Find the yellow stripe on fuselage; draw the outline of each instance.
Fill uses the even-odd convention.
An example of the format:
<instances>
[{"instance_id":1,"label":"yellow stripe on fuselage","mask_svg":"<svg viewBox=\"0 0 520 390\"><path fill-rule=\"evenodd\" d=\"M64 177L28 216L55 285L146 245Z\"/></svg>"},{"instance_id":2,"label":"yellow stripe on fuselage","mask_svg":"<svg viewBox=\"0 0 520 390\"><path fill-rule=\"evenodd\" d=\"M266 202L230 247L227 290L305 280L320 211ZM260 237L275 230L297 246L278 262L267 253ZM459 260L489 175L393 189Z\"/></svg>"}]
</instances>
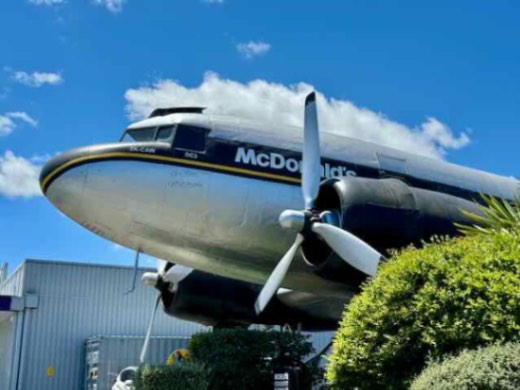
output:
<instances>
[{"instance_id":1,"label":"yellow stripe on fuselage","mask_svg":"<svg viewBox=\"0 0 520 390\"><path fill-rule=\"evenodd\" d=\"M42 182L41 186L44 190L51 179L52 180L58 174L72 165L82 162L89 161L94 161L99 159L116 158L137 158L146 160L167 162L171 162L180 164L205 168L209 168L227 172L237 173L264 178L285 181L289 183L301 184L301 180L297 178L269 173L264 172L260 172L242 168L233 167L206 162L180 158L149 154L132 153L122 152L110 152L87 156L79 157L69 161L58 167L46 176Z\"/></svg>"}]
</instances>

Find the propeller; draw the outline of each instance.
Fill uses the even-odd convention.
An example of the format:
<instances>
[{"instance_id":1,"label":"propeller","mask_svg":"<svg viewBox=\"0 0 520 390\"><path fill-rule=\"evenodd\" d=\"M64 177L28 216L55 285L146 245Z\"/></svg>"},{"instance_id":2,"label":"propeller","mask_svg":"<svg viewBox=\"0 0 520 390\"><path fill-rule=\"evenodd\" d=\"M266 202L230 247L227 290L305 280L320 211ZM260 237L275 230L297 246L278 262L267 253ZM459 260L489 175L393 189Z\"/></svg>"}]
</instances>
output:
<instances>
[{"instance_id":1,"label":"propeller","mask_svg":"<svg viewBox=\"0 0 520 390\"><path fill-rule=\"evenodd\" d=\"M156 300L149 323L144 341L140 355L140 364L144 364L145 359L147 352L149 344L149 341L151 337L153 325L154 324L157 311L161 298L161 297L160 293L159 293Z\"/></svg>"},{"instance_id":2,"label":"propeller","mask_svg":"<svg viewBox=\"0 0 520 390\"><path fill-rule=\"evenodd\" d=\"M161 300L161 290L170 285L174 285L178 283L188 276L194 269L184 266L175 264L168 269L168 262L157 258L157 272L146 272L143 274L141 279L143 283L148 286L156 287L159 291L149 323L140 356L140 363L143 364L146 356L158 307Z\"/></svg>"},{"instance_id":3,"label":"propeller","mask_svg":"<svg viewBox=\"0 0 520 390\"><path fill-rule=\"evenodd\" d=\"M279 222L282 227L297 232L296 240L274 269L262 289L255 303L255 310L258 315L262 312L280 287L299 248L309 234L314 234L322 238L335 253L351 266L370 276L375 275L379 263L383 257L379 252L354 235L334 225L334 219L330 212L326 211L321 213L315 208L321 180L321 158L317 106L315 92L311 92L305 99L304 122L304 138L302 162L302 192L305 209L301 211L293 210L285 210L280 214Z\"/></svg>"}]
</instances>

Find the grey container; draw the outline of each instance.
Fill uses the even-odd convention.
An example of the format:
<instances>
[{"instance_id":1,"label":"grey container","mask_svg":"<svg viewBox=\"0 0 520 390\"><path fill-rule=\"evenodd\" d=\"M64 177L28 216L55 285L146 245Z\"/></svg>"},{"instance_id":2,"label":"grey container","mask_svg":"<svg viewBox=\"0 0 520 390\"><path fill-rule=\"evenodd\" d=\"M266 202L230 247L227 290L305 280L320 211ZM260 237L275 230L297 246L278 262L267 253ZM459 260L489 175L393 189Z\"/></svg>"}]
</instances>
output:
<instances>
[{"instance_id":1,"label":"grey container","mask_svg":"<svg viewBox=\"0 0 520 390\"><path fill-rule=\"evenodd\" d=\"M139 357L144 340L144 337L125 336L97 336L87 339L85 345L85 390L110 390L112 387L120 371L127 366L139 366ZM167 359L170 354L177 349L182 348L187 348L189 341L189 337L151 337L149 345L147 355L145 360L146 364L157 365L166 364Z\"/></svg>"}]
</instances>

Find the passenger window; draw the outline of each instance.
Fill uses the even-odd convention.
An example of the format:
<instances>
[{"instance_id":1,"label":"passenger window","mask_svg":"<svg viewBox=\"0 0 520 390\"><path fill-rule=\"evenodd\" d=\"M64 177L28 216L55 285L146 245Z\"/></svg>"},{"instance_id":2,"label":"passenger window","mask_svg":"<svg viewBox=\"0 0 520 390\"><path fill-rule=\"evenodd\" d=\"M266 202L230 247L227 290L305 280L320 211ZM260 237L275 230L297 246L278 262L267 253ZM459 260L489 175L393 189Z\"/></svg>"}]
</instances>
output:
<instances>
[{"instance_id":1,"label":"passenger window","mask_svg":"<svg viewBox=\"0 0 520 390\"><path fill-rule=\"evenodd\" d=\"M381 171L404 174L408 174L406 160L404 159L393 157L378 153L377 157L378 157L380 167Z\"/></svg>"},{"instance_id":2,"label":"passenger window","mask_svg":"<svg viewBox=\"0 0 520 390\"><path fill-rule=\"evenodd\" d=\"M159 129L157 133L156 140L160 142L163 142L170 143L173 137L174 130L173 126L169 126L171 127L164 127Z\"/></svg>"},{"instance_id":3,"label":"passenger window","mask_svg":"<svg viewBox=\"0 0 520 390\"><path fill-rule=\"evenodd\" d=\"M208 129L203 128L195 126L185 125L179 124L177 128L174 141L173 146L178 149L200 152L205 151L206 147L206 138L208 131Z\"/></svg>"}]
</instances>

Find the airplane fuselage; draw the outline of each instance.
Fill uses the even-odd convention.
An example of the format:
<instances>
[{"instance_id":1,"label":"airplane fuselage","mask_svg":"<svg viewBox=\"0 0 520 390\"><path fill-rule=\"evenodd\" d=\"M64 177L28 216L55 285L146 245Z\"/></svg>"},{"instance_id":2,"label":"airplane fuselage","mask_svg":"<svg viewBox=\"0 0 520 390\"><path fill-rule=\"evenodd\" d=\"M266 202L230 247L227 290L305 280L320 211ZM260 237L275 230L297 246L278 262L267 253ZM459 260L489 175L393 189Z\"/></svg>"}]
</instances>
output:
<instances>
[{"instance_id":1,"label":"airplane fuselage","mask_svg":"<svg viewBox=\"0 0 520 390\"><path fill-rule=\"evenodd\" d=\"M284 209L302 209L300 182L301 144L299 130L283 127L267 129L270 125L256 125L243 121L197 114L175 114L148 119L133 125L129 129L159 129L169 126L197 127L199 142L176 145L176 141L149 141L100 145L73 150L55 158L45 166L41 178L42 189L48 198L64 213L91 231L111 241L165 260L226 277L262 284L294 239L294 235L278 226L278 217ZM438 192L469 200L477 200L480 193L512 199L517 191L518 181L347 138L324 135L322 178L353 176L378 179L392 177L403 181L412 187ZM351 290L346 285L329 281L310 272L303 261L295 261L283 284L285 288L341 297L350 296Z\"/></svg>"}]
</instances>

